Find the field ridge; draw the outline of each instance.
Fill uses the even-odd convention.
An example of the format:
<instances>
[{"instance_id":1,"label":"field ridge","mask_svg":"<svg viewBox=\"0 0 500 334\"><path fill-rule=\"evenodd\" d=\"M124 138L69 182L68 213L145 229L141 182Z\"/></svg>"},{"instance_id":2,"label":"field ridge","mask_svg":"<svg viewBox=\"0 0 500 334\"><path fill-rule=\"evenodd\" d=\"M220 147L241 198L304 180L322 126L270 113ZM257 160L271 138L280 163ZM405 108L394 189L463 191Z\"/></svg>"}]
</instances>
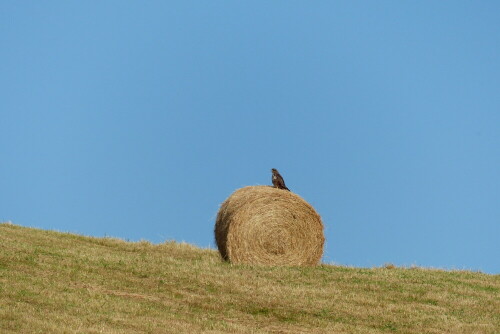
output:
<instances>
[{"instance_id":1,"label":"field ridge","mask_svg":"<svg viewBox=\"0 0 500 334\"><path fill-rule=\"evenodd\" d=\"M127 242L119 239L90 237L24 227L3 222L0 226L0 333L420 333L500 333L500 276L468 271L450 271L420 268L356 268L328 265L313 267L265 267L227 264L221 261L217 252L183 243L169 242L155 245L148 242Z\"/></svg>"}]
</instances>

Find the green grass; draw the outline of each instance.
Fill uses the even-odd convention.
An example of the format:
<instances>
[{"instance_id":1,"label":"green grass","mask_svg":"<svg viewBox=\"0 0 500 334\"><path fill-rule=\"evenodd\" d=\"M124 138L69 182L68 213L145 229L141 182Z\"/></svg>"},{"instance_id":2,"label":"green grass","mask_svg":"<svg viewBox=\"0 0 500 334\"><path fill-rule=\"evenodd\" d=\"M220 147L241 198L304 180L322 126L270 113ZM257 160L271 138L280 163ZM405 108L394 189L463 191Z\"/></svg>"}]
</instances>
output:
<instances>
[{"instance_id":1,"label":"green grass","mask_svg":"<svg viewBox=\"0 0 500 334\"><path fill-rule=\"evenodd\" d=\"M315 267L283 267L235 266L222 262L216 251L200 249L190 245L171 242L155 245L145 242L132 243L110 238L94 238L22 227L9 224L0 224L0 333L484 333L500 333L500 276L466 271L448 271L417 268L400 268L389 265L384 268L354 268L326 265Z\"/></svg>"}]
</instances>

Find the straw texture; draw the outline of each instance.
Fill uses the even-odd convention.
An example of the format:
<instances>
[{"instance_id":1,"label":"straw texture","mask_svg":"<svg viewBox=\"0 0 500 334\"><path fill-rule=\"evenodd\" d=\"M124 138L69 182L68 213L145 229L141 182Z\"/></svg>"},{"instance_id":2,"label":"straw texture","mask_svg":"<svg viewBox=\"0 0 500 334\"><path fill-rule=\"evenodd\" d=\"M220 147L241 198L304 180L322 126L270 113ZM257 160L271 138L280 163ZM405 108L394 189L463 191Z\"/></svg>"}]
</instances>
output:
<instances>
[{"instance_id":1,"label":"straw texture","mask_svg":"<svg viewBox=\"0 0 500 334\"><path fill-rule=\"evenodd\" d=\"M215 227L215 238L220 254L224 260L237 264L241 263L269 265L317 265L322 257L324 242L323 225L321 219L312 206L299 196L291 192L267 186L248 186L237 190L221 204L217 217Z\"/></svg>"}]
</instances>

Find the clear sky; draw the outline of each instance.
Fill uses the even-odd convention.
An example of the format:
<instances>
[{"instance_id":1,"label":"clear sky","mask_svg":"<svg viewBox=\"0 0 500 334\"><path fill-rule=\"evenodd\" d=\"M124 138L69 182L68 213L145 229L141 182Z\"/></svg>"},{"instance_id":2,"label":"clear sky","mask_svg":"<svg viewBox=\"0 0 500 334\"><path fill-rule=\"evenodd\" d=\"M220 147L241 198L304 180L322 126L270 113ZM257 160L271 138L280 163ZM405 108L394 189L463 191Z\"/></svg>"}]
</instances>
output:
<instances>
[{"instance_id":1,"label":"clear sky","mask_svg":"<svg viewBox=\"0 0 500 334\"><path fill-rule=\"evenodd\" d=\"M315 1L0 1L0 219L21 225L90 235L159 242L172 239L214 248L213 225L220 204L238 187L271 183L271 168L279 169L288 187L311 203L323 218L327 240L324 262L372 268L387 263L500 273L500 3L496 1Z\"/></svg>"}]
</instances>

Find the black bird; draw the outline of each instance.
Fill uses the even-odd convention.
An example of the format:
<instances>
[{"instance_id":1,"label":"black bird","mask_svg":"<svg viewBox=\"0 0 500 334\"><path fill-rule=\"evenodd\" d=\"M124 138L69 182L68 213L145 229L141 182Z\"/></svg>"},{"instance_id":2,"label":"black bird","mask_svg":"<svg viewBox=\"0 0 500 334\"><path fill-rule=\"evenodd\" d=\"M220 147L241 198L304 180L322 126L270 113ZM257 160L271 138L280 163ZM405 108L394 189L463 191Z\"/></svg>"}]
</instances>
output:
<instances>
[{"instance_id":1,"label":"black bird","mask_svg":"<svg viewBox=\"0 0 500 334\"><path fill-rule=\"evenodd\" d=\"M283 178L275 168L271 169L272 173L272 183L275 188L282 189L289 191L290 191L286 186Z\"/></svg>"}]
</instances>

